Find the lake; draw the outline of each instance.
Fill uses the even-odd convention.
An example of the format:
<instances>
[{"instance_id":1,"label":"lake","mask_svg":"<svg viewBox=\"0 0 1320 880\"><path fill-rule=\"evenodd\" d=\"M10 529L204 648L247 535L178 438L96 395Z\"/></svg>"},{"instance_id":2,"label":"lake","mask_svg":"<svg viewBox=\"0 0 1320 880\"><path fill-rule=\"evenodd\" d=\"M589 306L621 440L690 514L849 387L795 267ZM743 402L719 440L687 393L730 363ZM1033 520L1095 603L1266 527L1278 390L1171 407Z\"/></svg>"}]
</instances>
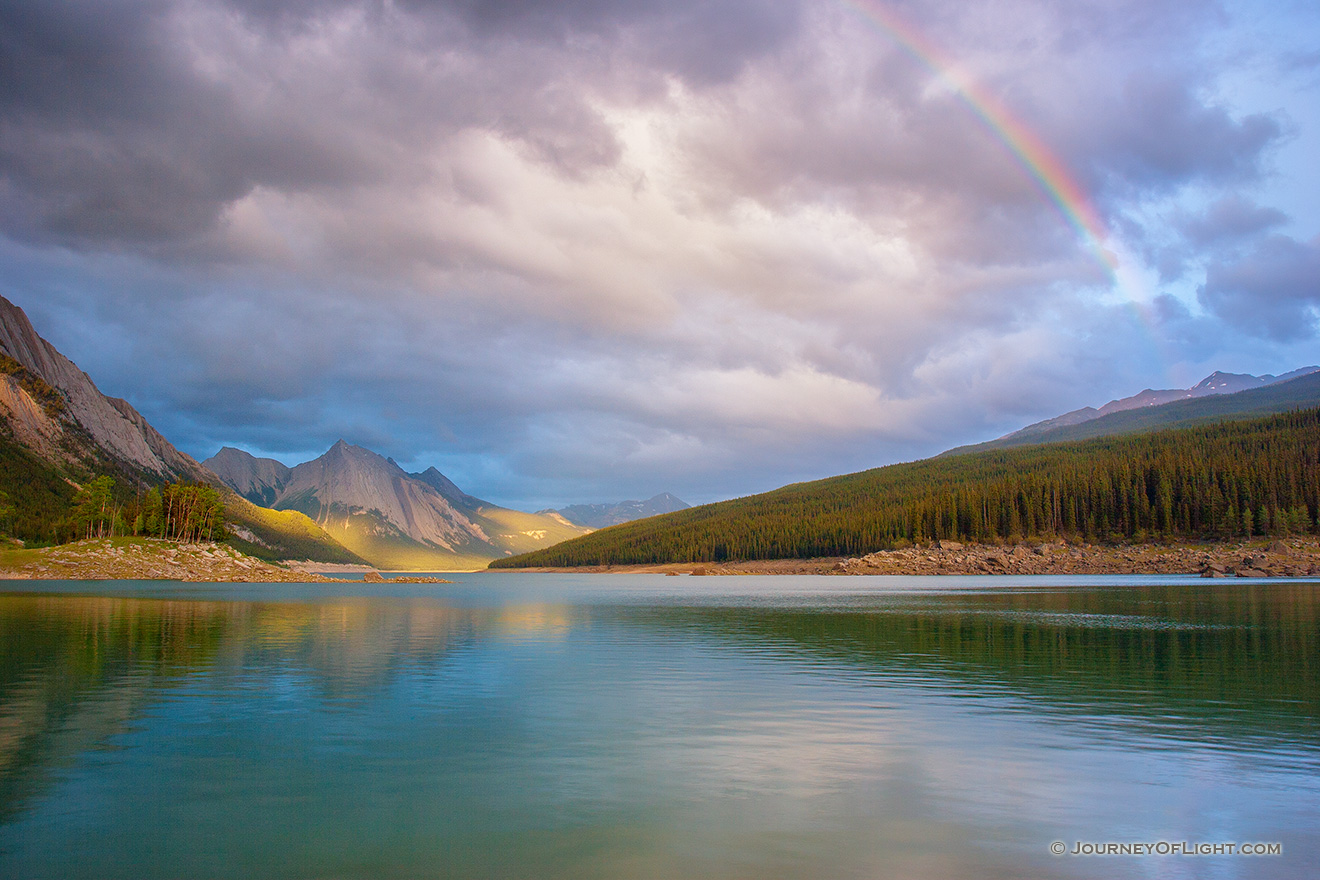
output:
<instances>
[{"instance_id":1,"label":"lake","mask_svg":"<svg viewBox=\"0 0 1320 880\"><path fill-rule=\"evenodd\" d=\"M486 572L452 577L455 585L217 585L158 582L0 582L0 810L0 876L8 878L1267 878L1314 877L1320 862L1320 583L1164 577L926 578L577 576Z\"/></svg>"}]
</instances>

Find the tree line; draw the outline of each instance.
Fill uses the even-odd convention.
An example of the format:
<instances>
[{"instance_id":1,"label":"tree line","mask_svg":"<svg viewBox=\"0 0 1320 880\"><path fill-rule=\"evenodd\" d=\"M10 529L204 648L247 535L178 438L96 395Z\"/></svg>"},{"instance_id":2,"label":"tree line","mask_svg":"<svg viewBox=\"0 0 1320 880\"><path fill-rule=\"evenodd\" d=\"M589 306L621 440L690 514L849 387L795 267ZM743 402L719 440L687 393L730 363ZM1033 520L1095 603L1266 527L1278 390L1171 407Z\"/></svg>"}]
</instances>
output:
<instances>
[{"instance_id":1,"label":"tree line","mask_svg":"<svg viewBox=\"0 0 1320 880\"><path fill-rule=\"evenodd\" d=\"M0 536L18 538L30 546L48 545L95 537L141 536L183 541L217 541L226 539L226 510L219 489L202 483L181 481L152 487L150 475L128 471L105 459L85 460L69 468L59 467L41 458L17 441L6 423L0 420ZM0 359L0 374L8 368Z\"/></svg>"},{"instance_id":2,"label":"tree line","mask_svg":"<svg viewBox=\"0 0 1320 880\"><path fill-rule=\"evenodd\" d=\"M85 482L76 495L63 533L74 539L132 536L156 537L184 542L217 541L226 538L224 506L218 489L204 484L181 482L150 489L124 501L117 499L115 480L109 476L100 476Z\"/></svg>"},{"instance_id":3,"label":"tree line","mask_svg":"<svg viewBox=\"0 0 1320 880\"><path fill-rule=\"evenodd\" d=\"M640 564L855 555L935 540L989 543L1057 537L1099 543L1238 538L1315 532L1320 511L1320 409L1308 409L1264 418L1093 440L997 450L923 460L787 487L760 495L713 504L609 528L546 549L492 563L492 567Z\"/></svg>"}]
</instances>

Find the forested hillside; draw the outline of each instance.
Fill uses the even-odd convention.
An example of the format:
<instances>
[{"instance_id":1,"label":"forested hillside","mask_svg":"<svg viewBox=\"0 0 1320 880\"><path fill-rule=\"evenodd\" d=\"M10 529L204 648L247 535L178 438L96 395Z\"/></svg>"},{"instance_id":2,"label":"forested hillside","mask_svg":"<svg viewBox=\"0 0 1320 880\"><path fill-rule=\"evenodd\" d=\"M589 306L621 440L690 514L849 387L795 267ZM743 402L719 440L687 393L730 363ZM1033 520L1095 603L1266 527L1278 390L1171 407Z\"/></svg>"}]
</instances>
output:
<instances>
[{"instance_id":1,"label":"forested hillside","mask_svg":"<svg viewBox=\"0 0 1320 880\"><path fill-rule=\"evenodd\" d=\"M12 535L28 541L50 543L58 540L60 526L71 508L77 490L59 471L8 436L5 425L0 424L0 536Z\"/></svg>"},{"instance_id":2,"label":"forested hillside","mask_svg":"<svg viewBox=\"0 0 1320 880\"><path fill-rule=\"evenodd\" d=\"M1214 538L1315 531L1320 502L1320 409L1311 409L1254 420L936 458L791 486L763 494L704 506L609 528L544 550L494 562L491 567L564 566L690 562L856 555L932 539L984 542L1053 536L1103 542Z\"/></svg>"}]
</instances>

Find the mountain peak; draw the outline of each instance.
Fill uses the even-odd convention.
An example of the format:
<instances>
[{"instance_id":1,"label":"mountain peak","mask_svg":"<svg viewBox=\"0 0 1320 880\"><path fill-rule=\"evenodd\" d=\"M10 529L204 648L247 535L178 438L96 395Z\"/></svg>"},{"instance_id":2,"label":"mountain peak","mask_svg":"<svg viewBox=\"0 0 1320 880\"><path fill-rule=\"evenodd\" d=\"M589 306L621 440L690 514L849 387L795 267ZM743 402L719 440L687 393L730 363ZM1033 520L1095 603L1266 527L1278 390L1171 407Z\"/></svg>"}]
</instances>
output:
<instances>
[{"instance_id":1,"label":"mountain peak","mask_svg":"<svg viewBox=\"0 0 1320 880\"><path fill-rule=\"evenodd\" d=\"M262 506L270 506L288 481L291 469L275 459L258 458L243 450L232 447L222 447L216 454L204 462L225 484L253 503Z\"/></svg>"},{"instance_id":2,"label":"mountain peak","mask_svg":"<svg viewBox=\"0 0 1320 880\"><path fill-rule=\"evenodd\" d=\"M408 475L426 484L437 491L451 503L461 509L472 511L491 505L464 492L433 465L422 472Z\"/></svg>"},{"instance_id":3,"label":"mountain peak","mask_svg":"<svg viewBox=\"0 0 1320 880\"><path fill-rule=\"evenodd\" d=\"M265 459L259 458L242 449L230 446L223 446L207 461L237 462L264 461L277 462L273 459Z\"/></svg>"},{"instance_id":4,"label":"mountain peak","mask_svg":"<svg viewBox=\"0 0 1320 880\"><path fill-rule=\"evenodd\" d=\"M1229 393L1266 384L1273 380L1274 376L1264 376L1258 377L1247 374L1239 374L1216 371L1188 390L1194 394L1198 392L1221 393Z\"/></svg>"},{"instance_id":5,"label":"mountain peak","mask_svg":"<svg viewBox=\"0 0 1320 880\"><path fill-rule=\"evenodd\" d=\"M370 449L350 443L341 438L332 445L318 460L329 458L341 458L353 461L368 462L393 469L399 469L397 464L392 460Z\"/></svg>"}]
</instances>

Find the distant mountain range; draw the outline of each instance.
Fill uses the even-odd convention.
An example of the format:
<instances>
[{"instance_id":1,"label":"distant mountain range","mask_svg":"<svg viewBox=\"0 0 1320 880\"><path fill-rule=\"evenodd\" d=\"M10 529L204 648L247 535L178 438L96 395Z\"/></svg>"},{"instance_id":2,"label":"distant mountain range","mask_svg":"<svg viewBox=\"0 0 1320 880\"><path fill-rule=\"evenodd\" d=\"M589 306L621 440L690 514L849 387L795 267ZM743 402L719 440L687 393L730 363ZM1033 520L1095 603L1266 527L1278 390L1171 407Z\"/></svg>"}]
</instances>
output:
<instances>
[{"instance_id":1,"label":"distant mountain range","mask_svg":"<svg viewBox=\"0 0 1320 880\"><path fill-rule=\"evenodd\" d=\"M1188 389L1159 390L1147 389L1133 396L1112 401L1099 408L1086 407L1036 423L992 441L955 448L941 454L947 456L987 450L1125 434L1167 427L1182 427L1230 418L1247 418L1320 404L1320 366L1307 366L1279 376L1256 376L1216 372Z\"/></svg>"},{"instance_id":2,"label":"distant mountain range","mask_svg":"<svg viewBox=\"0 0 1320 880\"><path fill-rule=\"evenodd\" d=\"M269 559L296 558L325 562L362 562L394 569L450 569L472 567L542 548L603 528L654 516L665 518L647 529L660 530L669 517L682 516L688 505L666 492L645 501L579 505L532 514L503 508L465 493L435 468L408 474L392 460L341 440L317 459L292 467L227 447L203 464L176 449L127 402L102 395L88 376L39 335L21 309L0 296L0 510L8 503L10 529L49 541L49 524L66 509L79 482L106 472L133 488L191 479L224 488L226 509L238 547ZM1320 368L1313 365L1281 376L1216 373L1189 389L1151 390L1095 408L1086 407L1027 427L990 442L952 450L941 456L1197 425L1320 406ZM753 506L756 498L726 504Z\"/></svg>"},{"instance_id":3,"label":"distant mountain range","mask_svg":"<svg viewBox=\"0 0 1320 880\"><path fill-rule=\"evenodd\" d=\"M580 504L554 510L540 511L547 514L557 514L573 524L593 529L597 529L689 508L688 504L669 493L662 493L644 501L631 500L610 504Z\"/></svg>"},{"instance_id":4,"label":"distant mountain range","mask_svg":"<svg viewBox=\"0 0 1320 880\"><path fill-rule=\"evenodd\" d=\"M590 531L551 513L532 514L500 507L463 492L434 467L420 473L407 473L391 459L341 440L318 458L292 467L227 446L204 463L223 483L256 504L278 510L295 510L305 514L350 550L386 569L441 570L482 567L492 559L544 547Z\"/></svg>"}]
</instances>

